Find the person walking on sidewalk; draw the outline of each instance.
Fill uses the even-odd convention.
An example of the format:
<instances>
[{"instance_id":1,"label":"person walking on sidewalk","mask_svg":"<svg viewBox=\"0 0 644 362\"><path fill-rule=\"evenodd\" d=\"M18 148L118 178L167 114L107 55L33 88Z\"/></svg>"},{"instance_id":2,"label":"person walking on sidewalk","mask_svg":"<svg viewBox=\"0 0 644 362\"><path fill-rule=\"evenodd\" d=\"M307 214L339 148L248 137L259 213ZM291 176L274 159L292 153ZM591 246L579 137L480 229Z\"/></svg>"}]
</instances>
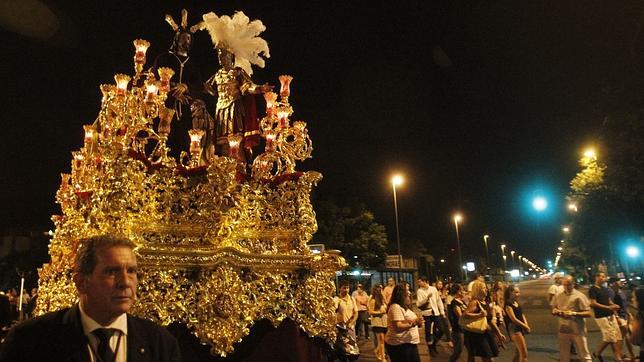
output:
<instances>
[{"instance_id":1,"label":"person walking on sidewalk","mask_svg":"<svg viewBox=\"0 0 644 362\"><path fill-rule=\"evenodd\" d=\"M369 296L366 291L364 291L362 284L358 282L357 289L351 294L356 303L358 308L358 318L356 322L356 334L359 339L362 329L364 329L364 335L365 339L369 340L369 317L368 306Z\"/></svg>"},{"instance_id":2,"label":"person walking on sidewalk","mask_svg":"<svg viewBox=\"0 0 644 362\"><path fill-rule=\"evenodd\" d=\"M468 362L474 362L476 357L481 357L482 362L490 362L499 355L499 350L497 342L497 337L501 342L505 342L506 338L501 332L498 327L493 321L493 311L490 305L487 301L488 297L488 292L486 284L480 280L476 280L471 284L470 299L463 315L472 318L478 318L486 317L488 328L485 332L481 333L465 330L464 333L464 344L468 352Z\"/></svg>"},{"instance_id":3,"label":"person walking on sidewalk","mask_svg":"<svg viewBox=\"0 0 644 362\"><path fill-rule=\"evenodd\" d=\"M617 312L617 319L623 339L630 356L632 362L635 358L634 350L630 339L628 326L629 322L628 303L628 299L622 289L624 283L617 278L609 278L609 286L612 292L611 296L614 303L620 306L620 308Z\"/></svg>"},{"instance_id":4,"label":"person walking on sidewalk","mask_svg":"<svg viewBox=\"0 0 644 362\"><path fill-rule=\"evenodd\" d=\"M437 348L437 344L444 333L443 320L445 317L445 309L438 290L433 286L430 285L426 277L422 276L418 278L417 302L417 306L420 310L425 323L425 337L430 355L434 357L438 355Z\"/></svg>"},{"instance_id":5,"label":"person walking on sidewalk","mask_svg":"<svg viewBox=\"0 0 644 362\"><path fill-rule=\"evenodd\" d=\"M610 345L613 351L615 361L622 361L622 337L617 319L615 313L621 308L612 301L610 296L611 292L604 284L606 281L606 276L602 271L595 274L595 284L589 288L589 293L590 305L592 308L595 316L595 320L601 331L602 335L602 342L597 350L593 354L594 357L602 361L601 355L604 349Z\"/></svg>"},{"instance_id":6,"label":"person walking on sidewalk","mask_svg":"<svg viewBox=\"0 0 644 362\"><path fill-rule=\"evenodd\" d=\"M514 343L515 345L515 354L512 362L527 362L527 346L524 334L530 333L530 328L526 318L518 301L520 295L520 291L518 287L514 285L509 285L504 292L505 308L505 322L508 334Z\"/></svg>"},{"instance_id":7,"label":"person walking on sidewalk","mask_svg":"<svg viewBox=\"0 0 644 362\"><path fill-rule=\"evenodd\" d=\"M374 334L376 343L377 343L375 351L376 358L380 361L385 361L385 351L384 342L385 334L387 331L387 306L384 301L384 297L382 293L383 286L378 284L373 287L371 296L368 303L368 308L371 319L371 324Z\"/></svg>"},{"instance_id":8,"label":"person walking on sidewalk","mask_svg":"<svg viewBox=\"0 0 644 362\"><path fill-rule=\"evenodd\" d=\"M350 289L350 283L346 280L341 282L338 296L334 297L333 301L336 313L336 324L337 336L335 346L335 356L342 362L352 361L357 360L360 354L355 333L355 325L358 315L358 309L356 303L349 293Z\"/></svg>"},{"instance_id":9,"label":"person walking on sidewalk","mask_svg":"<svg viewBox=\"0 0 644 362\"><path fill-rule=\"evenodd\" d=\"M450 289L450 294L453 298L448 307L448 317L452 327L451 332L451 338L453 346L453 352L449 360L450 362L454 362L458 360L462 352L464 344L463 330L461 328L458 323L459 319L467 307L463 299L463 288L460 284L454 283Z\"/></svg>"},{"instance_id":10,"label":"person walking on sidewalk","mask_svg":"<svg viewBox=\"0 0 644 362\"><path fill-rule=\"evenodd\" d=\"M558 336L559 340L560 362L569 362L570 358L571 344L575 345L580 360L585 361L592 361L591 355L588 348L587 341L587 331L584 318L590 317L590 303L585 295L574 288L574 282L572 276L568 275L562 278L562 283L564 290L554 296L551 302L552 314L559 318L559 332Z\"/></svg>"},{"instance_id":11,"label":"person walking on sidewalk","mask_svg":"<svg viewBox=\"0 0 644 362\"><path fill-rule=\"evenodd\" d=\"M400 284L393 288L390 304L388 305L387 318L388 325L387 332L385 336L385 348L392 362L420 362L418 347L420 340L418 328L423 326L423 319L418 317L411 309L411 301L410 294L404 285Z\"/></svg>"},{"instance_id":12,"label":"person walking on sidewalk","mask_svg":"<svg viewBox=\"0 0 644 362\"><path fill-rule=\"evenodd\" d=\"M396 285L396 283L393 277L389 277L388 279L387 277L387 284L383 289L383 295L385 303L388 305L390 304L391 294L392 296L393 289Z\"/></svg>"}]
</instances>

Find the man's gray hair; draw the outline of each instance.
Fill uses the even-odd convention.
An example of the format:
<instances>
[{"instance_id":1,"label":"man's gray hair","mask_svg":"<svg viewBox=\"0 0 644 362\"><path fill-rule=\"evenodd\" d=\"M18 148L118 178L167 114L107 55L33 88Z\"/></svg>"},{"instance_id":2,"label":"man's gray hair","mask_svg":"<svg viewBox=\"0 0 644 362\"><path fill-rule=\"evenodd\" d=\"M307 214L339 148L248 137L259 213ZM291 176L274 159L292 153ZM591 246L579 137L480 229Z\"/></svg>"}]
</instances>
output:
<instances>
[{"instance_id":1,"label":"man's gray hair","mask_svg":"<svg viewBox=\"0 0 644 362\"><path fill-rule=\"evenodd\" d=\"M135 248L136 244L124 236L100 235L83 239L82 238L75 258L74 271L81 274L88 275L92 273L97 263L97 259L96 252L101 248L118 246L127 247L131 249Z\"/></svg>"}]
</instances>

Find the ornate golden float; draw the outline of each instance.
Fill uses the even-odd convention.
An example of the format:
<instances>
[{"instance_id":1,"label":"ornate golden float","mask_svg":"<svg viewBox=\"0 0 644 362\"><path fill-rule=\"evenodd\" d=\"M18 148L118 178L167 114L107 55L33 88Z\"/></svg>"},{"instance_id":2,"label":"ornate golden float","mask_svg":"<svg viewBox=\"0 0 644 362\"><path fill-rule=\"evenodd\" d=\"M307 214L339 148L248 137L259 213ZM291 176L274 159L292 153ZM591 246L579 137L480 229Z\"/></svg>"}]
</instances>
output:
<instances>
[{"instance_id":1,"label":"ornate golden float","mask_svg":"<svg viewBox=\"0 0 644 362\"><path fill-rule=\"evenodd\" d=\"M267 113L261 120L259 132L265 140L265 149L251 162L239 156L239 145L243 135L231 133L226 157L211 154L204 158L203 129L190 130L190 153L177 160L169 155L167 142L174 111L163 104L172 92L173 69L144 70L148 41L135 40L134 75L115 74L115 84L101 84L102 100L101 109L94 123L85 127L84 147L72 153L71 173L64 174L56 198L63 213L52 217L56 228L49 249L51 261L40 269L39 314L59 309L76 303L76 293L71 278L72 264L79 239L95 235L118 232L136 242L138 259L141 268L137 302L132 312L165 325L175 322L186 324L200 340L211 344L213 353L225 355L233 351L235 343L241 341L256 321L268 318L275 326L288 317L311 336L333 340L335 332L333 302L334 286L332 281L335 271L344 265L344 260L336 254L313 254L306 245L318 228L310 199L311 189L322 179L321 173L296 171L296 163L311 156L312 147L305 122L290 120L293 110L289 101L291 76L281 76L280 98L273 92L266 93Z\"/></svg>"}]
</instances>

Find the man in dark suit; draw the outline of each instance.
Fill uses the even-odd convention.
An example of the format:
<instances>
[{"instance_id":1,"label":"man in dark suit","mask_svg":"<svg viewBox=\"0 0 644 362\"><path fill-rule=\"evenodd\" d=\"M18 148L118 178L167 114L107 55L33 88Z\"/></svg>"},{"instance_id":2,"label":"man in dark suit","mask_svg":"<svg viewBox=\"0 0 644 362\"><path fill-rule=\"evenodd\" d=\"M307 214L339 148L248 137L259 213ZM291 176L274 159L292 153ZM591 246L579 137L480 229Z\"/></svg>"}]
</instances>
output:
<instances>
[{"instance_id":1,"label":"man in dark suit","mask_svg":"<svg viewBox=\"0 0 644 362\"><path fill-rule=\"evenodd\" d=\"M89 362L142 361L181 361L179 347L176 339L163 328L151 322L127 314L134 301L138 282L136 257L133 251L135 245L127 239L107 236L99 236L82 240L76 257L73 278L79 297L79 303L69 308L54 312L23 322L11 330L0 349L0 361L85 361Z\"/></svg>"}]
</instances>

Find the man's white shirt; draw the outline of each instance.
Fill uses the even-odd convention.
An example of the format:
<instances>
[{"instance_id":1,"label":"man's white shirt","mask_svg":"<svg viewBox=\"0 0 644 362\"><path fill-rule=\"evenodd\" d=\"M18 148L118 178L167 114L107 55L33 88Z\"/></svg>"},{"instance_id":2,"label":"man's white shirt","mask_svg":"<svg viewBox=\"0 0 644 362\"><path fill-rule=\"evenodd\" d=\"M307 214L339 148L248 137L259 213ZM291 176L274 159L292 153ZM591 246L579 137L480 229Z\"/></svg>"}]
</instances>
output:
<instances>
[{"instance_id":1,"label":"man's white shirt","mask_svg":"<svg viewBox=\"0 0 644 362\"><path fill-rule=\"evenodd\" d=\"M432 286L429 286L425 288L418 288L417 293L417 300L416 304L419 307L429 301L429 309L421 311L422 316L441 315L445 316L444 306L442 301L436 288Z\"/></svg>"},{"instance_id":2,"label":"man's white shirt","mask_svg":"<svg viewBox=\"0 0 644 362\"><path fill-rule=\"evenodd\" d=\"M96 362L97 358L94 354L98 347L98 339L92 332L97 329L102 328L110 328L118 330L118 332L112 335L109 340L110 347L113 351L118 345L118 351L115 352L116 362L125 362L127 359L127 315L124 313L108 326L102 326L84 312L82 303L79 303L81 322L84 334L86 335L89 341L88 348L90 351L90 359L92 362Z\"/></svg>"},{"instance_id":3,"label":"man's white shirt","mask_svg":"<svg viewBox=\"0 0 644 362\"><path fill-rule=\"evenodd\" d=\"M548 294L553 296L559 293L564 291L564 289L563 285L560 285L554 284L550 286L548 290Z\"/></svg>"}]
</instances>

